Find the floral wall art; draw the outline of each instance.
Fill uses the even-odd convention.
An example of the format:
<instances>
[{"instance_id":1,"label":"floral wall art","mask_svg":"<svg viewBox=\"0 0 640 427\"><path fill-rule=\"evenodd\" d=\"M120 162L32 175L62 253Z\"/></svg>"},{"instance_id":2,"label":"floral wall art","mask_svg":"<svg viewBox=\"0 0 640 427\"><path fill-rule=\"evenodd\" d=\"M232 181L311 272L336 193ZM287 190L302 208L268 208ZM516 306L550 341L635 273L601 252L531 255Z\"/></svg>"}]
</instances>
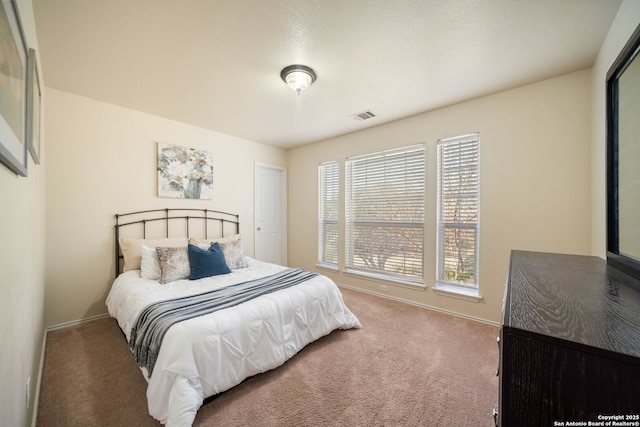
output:
<instances>
[{"instance_id":1,"label":"floral wall art","mask_svg":"<svg viewBox=\"0 0 640 427\"><path fill-rule=\"evenodd\" d=\"M211 153L206 151L174 145L158 143L158 197L163 197L197 199L212 199L212 184L213 180L212 157Z\"/></svg>"}]
</instances>

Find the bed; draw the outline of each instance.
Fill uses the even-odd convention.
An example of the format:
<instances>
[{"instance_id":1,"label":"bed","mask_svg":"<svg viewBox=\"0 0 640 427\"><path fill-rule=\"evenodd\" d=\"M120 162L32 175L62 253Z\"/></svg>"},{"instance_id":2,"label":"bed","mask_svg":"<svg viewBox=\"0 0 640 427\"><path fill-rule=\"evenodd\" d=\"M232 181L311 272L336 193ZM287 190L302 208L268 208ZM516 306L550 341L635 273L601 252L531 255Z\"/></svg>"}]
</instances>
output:
<instances>
[{"instance_id":1,"label":"bed","mask_svg":"<svg viewBox=\"0 0 640 427\"><path fill-rule=\"evenodd\" d=\"M147 396L149 414L167 426L191 426L203 400L233 387L249 377L280 366L310 343L338 329L360 328L360 323L345 305L340 291L334 282L324 275L262 262L243 254L238 215L202 209L162 209L116 215L115 235L116 277L106 301L109 314L116 319L148 383ZM201 264L220 266L221 253L230 272L200 277L202 272L196 271ZM165 320L166 313L190 313L172 323ZM185 277L184 254L186 246L190 273L195 276ZM162 318L162 323L149 326L155 317ZM197 311L206 306L214 306L212 311ZM151 332L160 336L160 345L155 339Z\"/></svg>"}]
</instances>

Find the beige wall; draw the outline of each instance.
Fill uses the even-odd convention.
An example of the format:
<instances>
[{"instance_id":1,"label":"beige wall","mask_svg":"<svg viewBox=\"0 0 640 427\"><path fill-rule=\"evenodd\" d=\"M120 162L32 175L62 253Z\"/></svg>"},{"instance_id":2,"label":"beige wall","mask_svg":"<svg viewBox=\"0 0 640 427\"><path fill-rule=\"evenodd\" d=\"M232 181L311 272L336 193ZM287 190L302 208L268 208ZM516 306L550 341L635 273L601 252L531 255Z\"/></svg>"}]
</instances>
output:
<instances>
[{"instance_id":1,"label":"beige wall","mask_svg":"<svg viewBox=\"0 0 640 427\"><path fill-rule=\"evenodd\" d=\"M45 271L45 187L46 153L44 139L41 145L41 164L35 165L30 155L28 159L28 177L19 177L4 166L0 164L0 193L2 197L0 213L0 339L2 347L0 354L0 426L25 426L30 425L34 407L44 332L43 316ZM19 1L18 6L28 46L38 49L31 1ZM26 407L26 381L31 378L30 408Z\"/></svg>"},{"instance_id":2,"label":"beige wall","mask_svg":"<svg viewBox=\"0 0 640 427\"><path fill-rule=\"evenodd\" d=\"M491 322L499 322L504 287L511 249L588 254L591 242L590 135L590 70L585 70L412 117L300 148L289 152L289 264L315 270L317 254L317 164L324 161L339 160L341 167L342 188L344 188L344 159L349 156L425 142L429 153L427 209L431 214L426 223L425 272L427 292L389 285L385 295ZM484 299L478 303L435 294L432 289L435 279L435 144L438 139L466 134L480 131L481 144L480 153L480 292ZM378 293L380 284L340 273L325 272L337 282Z\"/></svg>"},{"instance_id":3,"label":"beige wall","mask_svg":"<svg viewBox=\"0 0 640 427\"><path fill-rule=\"evenodd\" d=\"M239 213L247 254L253 254L253 233L254 167L256 162L285 167L285 152L268 146L66 93L47 88L47 133L49 166L47 170L47 253L45 321L48 327L106 313L105 300L114 276L114 214L164 207L198 207ZM212 151L214 156L214 200L193 200L157 198L156 145L157 141Z\"/></svg>"},{"instance_id":4,"label":"beige wall","mask_svg":"<svg viewBox=\"0 0 640 427\"><path fill-rule=\"evenodd\" d=\"M592 239L591 250L592 254L605 258L606 254L606 111L606 85L606 75L609 69L635 29L640 23L640 1L634 0L625 0L621 5L592 69L592 79L591 83L592 99L591 136L592 202L591 206L592 214L592 223L591 227Z\"/></svg>"}]
</instances>

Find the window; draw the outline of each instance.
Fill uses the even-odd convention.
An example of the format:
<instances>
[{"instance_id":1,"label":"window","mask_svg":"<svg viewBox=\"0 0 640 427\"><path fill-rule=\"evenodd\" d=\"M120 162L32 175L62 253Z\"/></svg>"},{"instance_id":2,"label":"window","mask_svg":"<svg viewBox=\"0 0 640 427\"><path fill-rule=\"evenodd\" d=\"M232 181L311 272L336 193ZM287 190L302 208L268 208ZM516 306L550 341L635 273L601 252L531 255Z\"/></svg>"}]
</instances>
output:
<instances>
[{"instance_id":1,"label":"window","mask_svg":"<svg viewBox=\"0 0 640 427\"><path fill-rule=\"evenodd\" d=\"M339 181L338 162L332 161L319 165L318 170L319 192L319 214L318 261L320 265L334 268L338 268L338 220L339 198Z\"/></svg>"},{"instance_id":2,"label":"window","mask_svg":"<svg viewBox=\"0 0 640 427\"><path fill-rule=\"evenodd\" d=\"M438 193L437 240L437 277L438 285L451 285L473 289L478 287L478 247L479 225L479 133L438 141Z\"/></svg>"},{"instance_id":3,"label":"window","mask_svg":"<svg viewBox=\"0 0 640 427\"><path fill-rule=\"evenodd\" d=\"M345 225L346 237L346 266L348 270L389 279L423 284L423 249L425 190L425 150L422 144L414 146L351 158L346 160L346 221Z\"/></svg>"}]
</instances>

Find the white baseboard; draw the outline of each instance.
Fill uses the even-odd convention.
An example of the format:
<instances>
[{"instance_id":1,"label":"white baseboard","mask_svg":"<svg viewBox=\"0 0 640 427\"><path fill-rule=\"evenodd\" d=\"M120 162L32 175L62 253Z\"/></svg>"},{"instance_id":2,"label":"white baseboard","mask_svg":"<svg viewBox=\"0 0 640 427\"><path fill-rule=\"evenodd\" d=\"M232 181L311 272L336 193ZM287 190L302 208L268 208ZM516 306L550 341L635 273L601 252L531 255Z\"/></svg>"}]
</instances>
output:
<instances>
[{"instance_id":1,"label":"white baseboard","mask_svg":"<svg viewBox=\"0 0 640 427\"><path fill-rule=\"evenodd\" d=\"M405 299L383 294L365 289L348 285L337 283L338 286L355 291L379 297L403 303L422 308L442 313L451 315L491 326L500 327L500 323L455 312Z\"/></svg>"},{"instance_id":2,"label":"white baseboard","mask_svg":"<svg viewBox=\"0 0 640 427\"><path fill-rule=\"evenodd\" d=\"M39 400L41 386L44 367L47 334L47 330L45 329L43 336L40 358L38 371L36 381L36 386L34 398L32 402L33 406L32 413L32 421L31 426L36 427L37 418L38 414Z\"/></svg>"},{"instance_id":3,"label":"white baseboard","mask_svg":"<svg viewBox=\"0 0 640 427\"><path fill-rule=\"evenodd\" d=\"M110 317L108 313L102 314L83 319L76 320L55 325L47 327L47 331L51 331L55 330L62 329L74 326L91 321L106 317Z\"/></svg>"}]
</instances>

